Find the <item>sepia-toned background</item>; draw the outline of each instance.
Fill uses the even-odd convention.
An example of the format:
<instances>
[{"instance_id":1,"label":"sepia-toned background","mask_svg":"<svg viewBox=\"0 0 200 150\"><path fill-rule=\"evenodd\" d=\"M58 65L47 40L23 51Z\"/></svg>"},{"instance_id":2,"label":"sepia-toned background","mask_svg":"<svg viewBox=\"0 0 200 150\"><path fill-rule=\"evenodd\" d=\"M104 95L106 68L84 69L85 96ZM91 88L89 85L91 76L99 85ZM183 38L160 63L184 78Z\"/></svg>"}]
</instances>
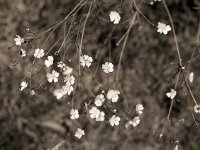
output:
<instances>
[{"instance_id":1,"label":"sepia-toned background","mask_svg":"<svg viewBox=\"0 0 200 150\"><path fill-rule=\"evenodd\" d=\"M19 47L15 46L13 38L17 35L24 37L31 36L30 32L37 34L44 31L45 27L49 26L64 18L79 2L78 0L0 0L0 150L38 150L51 149L64 139L64 143L60 149L75 150L170 150L174 148L178 139L179 150L198 150L200 146L200 134L195 123L200 123L200 114L194 113L193 108L194 104L185 87L182 76L178 83L177 92L177 96L171 112L171 122L167 122L163 136L159 140L159 135L164 125L170 105L170 99L166 98L166 94L174 85L178 70L178 62L174 40L172 32L166 35L158 33L156 26L158 22L170 23L168 16L161 2L156 2L153 6L146 1L136 1L141 11L155 26L153 26L140 14L137 22L131 30L125 49L122 60L119 83L124 95L116 106L119 112L122 116L126 116L128 111L134 111L136 104L140 103L144 105L144 111L141 118L141 123L135 128L126 129L124 126L125 120L121 121L118 127L111 127L108 122L101 123L95 122L88 117L83 102L93 98L88 92L88 88L97 95L98 87L88 72L84 71L81 81L80 90L76 91L73 97L75 99L74 105L80 109L80 118L76 121L71 121L69 117L71 97L58 101L52 93L54 87L49 84L45 84L43 89L41 88L37 90L35 95L31 95L26 92L19 92L19 86L22 80L28 76L33 60L32 56L34 48L38 48L43 45L49 34L44 34L30 43L25 43L23 48L27 51L28 55L22 59L19 53ZM132 5L132 0L94 0L94 4L92 7L92 12L88 19L83 40L83 48L85 53L102 62L111 59L115 66L115 73L116 71L123 42L116 46L116 44L127 30L130 24L130 19L135 11ZM194 82L189 84L196 99L200 104L200 66L198 38L198 32L200 17L200 0L165 0L173 19L184 66L186 66L186 71L194 73ZM72 41L78 34L78 23L83 22L80 26L81 30L89 8L90 0L77 13L75 17L74 25L69 37ZM48 41L44 44L44 49L48 51L51 47L63 34L63 25L57 30L55 30ZM76 47L71 45L65 59L71 59L70 65L77 69L78 68ZM121 18L120 25L115 25L109 21L109 12L113 10L120 11ZM111 76L105 75L99 70L95 77L100 82L105 85L112 82L115 74ZM79 140L74 137L75 127L82 127L85 131L85 136ZM53 48L52 53L56 51L62 43L62 40ZM45 70L39 74L39 78L44 78L47 70ZM66 30L70 27L70 21L66 21ZM97 51L102 54L102 58L97 57ZM95 65L90 69L95 72ZM194 53L193 59L191 60L192 53ZM190 62L190 66L188 69L188 62ZM40 61L37 65L41 65Z\"/></svg>"}]
</instances>

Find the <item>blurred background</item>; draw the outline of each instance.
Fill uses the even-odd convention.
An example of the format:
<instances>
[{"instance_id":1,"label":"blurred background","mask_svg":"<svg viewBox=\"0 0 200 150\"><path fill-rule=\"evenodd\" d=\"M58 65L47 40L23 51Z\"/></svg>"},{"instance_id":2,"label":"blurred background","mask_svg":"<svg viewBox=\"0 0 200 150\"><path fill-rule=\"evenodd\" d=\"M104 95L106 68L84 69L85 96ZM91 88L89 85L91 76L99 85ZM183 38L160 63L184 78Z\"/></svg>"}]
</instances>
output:
<instances>
[{"instance_id":1,"label":"blurred background","mask_svg":"<svg viewBox=\"0 0 200 150\"><path fill-rule=\"evenodd\" d=\"M135 105L139 103L144 104L144 111L141 119L141 123L135 128L126 129L124 125L126 121L122 119L119 126L115 128L111 127L108 122L99 123L92 120L87 115L84 102L89 103L92 96L88 93L89 89L96 95L100 89L87 70L83 71L80 81L79 89L75 91L73 95L59 101L53 96L52 92L57 86L46 83L41 87L35 90L36 95L30 95L28 91L22 92L19 91L19 86L22 80L29 79L30 68L34 59L32 57L34 49L43 46L46 51L52 48L51 55L55 54L59 48L63 41L63 32L70 30L68 42L78 39L76 43L79 43L84 24L91 1L85 1L83 6L78 10L74 16L70 16L59 28L54 31L46 42L45 41L50 33L45 33L51 26L65 17L81 1L77 0L0 0L0 150L36 150L51 149L57 144L64 140L65 141L59 149L76 150L82 149L93 150L168 150L173 149L177 143L180 149L189 150L198 150L200 146L200 133L195 122L200 124L200 115L193 112L193 108L194 104L185 87L184 82L182 77L180 77L177 88L177 96L171 112L171 121L167 123L162 138L158 139L164 125L170 105L170 100L166 97L166 93L174 86L178 70L178 62L172 31L168 35L158 34L156 26L159 21L170 25L168 17L164 8L162 2L156 2L151 6L150 1L136 1L141 11L155 26L147 22L142 15L138 15L137 21L132 28L128 38L122 60L119 83L116 88L123 92L124 96L120 97L121 101L109 109L117 109L118 113L123 116L128 117L134 116ZM96 62L91 68L92 73L99 68L94 78L107 88L111 87L115 77L120 54L123 44L123 40L117 47L116 44L128 29L134 12L133 0L94 0L86 26L83 41L83 52L88 55L92 56ZM167 4L173 19L184 66L186 66L186 72L194 72L194 82L189 84L198 103L200 101L200 72L198 36L197 34L199 26L200 4L200 0L166 0ZM76 44L71 44L68 48L68 52L65 56L65 62L74 68L76 75L78 72L78 55ZM115 66L115 73L109 76L102 73L98 65L108 60L111 60ZM22 46L27 52L27 56L22 59L19 53L20 48L16 46L13 39L17 34L28 40ZM80 119L73 121L69 119L72 97L74 100L74 104L80 111ZM121 20L119 25L115 25L109 21L109 12L113 10L120 12ZM74 134L77 127L84 129L86 134L81 140L75 139ZM45 78L45 75L48 70L44 69L38 75L39 78ZM65 51L61 51L61 53L56 55L58 60L63 56ZM37 79L33 78L32 84L38 85ZM41 66L42 62L38 61L35 66ZM192 53L194 54L191 62Z\"/></svg>"}]
</instances>

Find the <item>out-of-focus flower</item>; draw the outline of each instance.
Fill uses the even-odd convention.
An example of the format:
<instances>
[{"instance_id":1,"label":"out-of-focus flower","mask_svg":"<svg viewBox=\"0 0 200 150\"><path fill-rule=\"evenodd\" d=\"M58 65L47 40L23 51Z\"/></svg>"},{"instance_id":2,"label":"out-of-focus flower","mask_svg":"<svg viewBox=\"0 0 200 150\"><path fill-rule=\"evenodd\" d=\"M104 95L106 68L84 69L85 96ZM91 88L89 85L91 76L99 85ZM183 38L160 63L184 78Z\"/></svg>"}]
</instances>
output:
<instances>
[{"instance_id":1,"label":"out-of-focus flower","mask_svg":"<svg viewBox=\"0 0 200 150\"><path fill-rule=\"evenodd\" d=\"M104 121L105 117L105 113L102 111L101 111L98 118L96 118L96 121Z\"/></svg>"},{"instance_id":2,"label":"out-of-focus flower","mask_svg":"<svg viewBox=\"0 0 200 150\"><path fill-rule=\"evenodd\" d=\"M51 67L49 66L53 65L54 58L52 57L54 56L48 56L46 60L45 59L45 64L47 67Z\"/></svg>"},{"instance_id":3,"label":"out-of-focus flower","mask_svg":"<svg viewBox=\"0 0 200 150\"><path fill-rule=\"evenodd\" d=\"M80 63L83 67L87 66L88 68L90 66L93 60L92 57L91 57L87 55L82 55L84 56L80 56Z\"/></svg>"},{"instance_id":4,"label":"out-of-focus flower","mask_svg":"<svg viewBox=\"0 0 200 150\"><path fill-rule=\"evenodd\" d=\"M177 92L173 89L171 89L171 91L167 93L166 92L166 96L172 99L174 99L176 95Z\"/></svg>"},{"instance_id":5,"label":"out-of-focus flower","mask_svg":"<svg viewBox=\"0 0 200 150\"><path fill-rule=\"evenodd\" d=\"M119 24L119 23L121 19L121 18L118 12L116 11L111 11L109 15L110 17L110 21L114 23L112 24Z\"/></svg>"},{"instance_id":6,"label":"out-of-focus flower","mask_svg":"<svg viewBox=\"0 0 200 150\"><path fill-rule=\"evenodd\" d=\"M68 66L64 66L62 69L63 72L61 72L65 75L70 75L72 72L73 70L74 69Z\"/></svg>"},{"instance_id":7,"label":"out-of-focus flower","mask_svg":"<svg viewBox=\"0 0 200 150\"><path fill-rule=\"evenodd\" d=\"M26 51L24 49L21 49L19 50L21 57L26 57Z\"/></svg>"},{"instance_id":8,"label":"out-of-focus flower","mask_svg":"<svg viewBox=\"0 0 200 150\"><path fill-rule=\"evenodd\" d=\"M47 77L48 82L52 83L50 82L54 81L52 82L58 82L59 73L57 71L53 70L52 69L52 73L47 73L46 77Z\"/></svg>"},{"instance_id":9,"label":"out-of-focus flower","mask_svg":"<svg viewBox=\"0 0 200 150\"><path fill-rule=\"evenodd\" d=\"M71 114L70 118L73 120L80 118L79 117L79 113L77 109L72 109L70 112L70 116Z\"/></svg>"},{"instance_id":10,"label":"out-of-focus flower","mask_svg":"<svg viewBox=\"0 0 200 150\"><path fill-rule=\"evenodd\" d=\"M104 62L106 63L102 64L102 68L105 73L110 73L114 71L114 65L110 62Z\"/></svg>"},{"instance_id":11,"label":"out-of-focus flower","mask_svg":"<svg viewBox=\"0 0 200 150\"><path fill-rule=\"evenodd\" d=\"M42 58L44 55L44 50L42 49L37 48L34 53L34 57L37 58Z\"/></svg>"},{"instance_id":12,"label":"out-of-focus flower","mask_svg":"<svg viewBox=\"0 0 200 150\"><path fill-rule=\"evenodd\" d=\"M117 96L121 93L117 90L114 90L110 89L107 94L107 99L111 100L113 103L117 102L119 98L119 96Z\"/></svg>"},{"instance_id":13,"label":"out-of-focus flower","mask_svg":"<svg viewBox=\"0 0 200 150\"><path fill-rule=\"evenodd\" d=\"M194 108L195 113L200 113L200 105L195 105Z\"/></svg>"},{"instance_id":14,"label":"out-of-focus flower","mask_svg":"<svg viewBox=\"0 0 200 150\"><path fill-rule=\"evenodd\" d=\"M14 39L15 43L17 46L21 46L22 43L24 43L24 39L22 38L18 35L16 35L16 37Z\"/></svg>"},{"instance_id":15,"label":"out-of-focus flower","mask_svg":"<svg viewBox=\"0 0 200 150\"><path fill-rule=\"evenodd\" d=\"M134 128L135 127L140 123L140 119L137 115L134 119L129 121L129 123L131 126L132 124Z\"/></svg>"},{"instance_id":16,"label":"out-of-focus flower","mask_svg":"<svg viewBox=\"0 0 200 150\"><path fill-rule=\"evenodd\" d=\"M158 24L157 29L158 27L157 32L159 32L161 34L162 33L166 35L171 29L171 27L170 26L163 23L158 22Z\"/></svg>"},{"instance_id":17,"label":"out-of-focus flower","mask_svg":"<svg viewBox=\"0 0 200 150\"><path fill-rule=\"evenodd\" d=\"M83 130L79 128L78 128L76 132L75 133L75 138L76 136L79 140L84 134L85 136L85 134L84 130Z\"/></svg>"},{"instance_id":18,"label":"out-of-focus flower","mask_svg":"<svg viewBox=\"0 0 200 150\"><path fill-rule=\"evenodd\" d=\"M57 67L62 68L66 66L66 64L61 61L57 63Z\"/></svg>"},{"instance_id":19,"label":"out-of-focus flower","mask_svg":"<svg viewBox=\"0 0 200 150\"><path fill-rule=\"evenodd\" d=\"M139 115L143 113L143 110L144 108L142 104L137 104L136 107L136 111Z\"/></svg>"},{"instance_id":20,"label":"out-of-focus flower","mask_svg":"<svg viewBox=\"0 0 200 150\"><path fill-rule=\"evenodd\" d=\"M28 83L26 81L22 81L20 85L20 91L22 91L26 88L28 87Z\"/></svg>"},{"instance_id":21,"label":"out-of-focus flower","mask_svg":"<svg viewBox=\"0 0 200 150\"><path fill-rule=\"evenodd\" d=\"M189 75L188 80L189 78L190 83L192 83L194 78L194 73L192 71Z\"/></svg>"},{"instance_id":22,"label":"out-of-focus flower","mask_svg":"<svg viewBox=\"0 0 200 150\"><path fill-rule=\"evenodd\" d=\"M119 117L115 115L113 115L109 120L110 125L112 126L116 125L114 126L118 126L119 125L120 117Z\"/></svg>"}]
</instances>

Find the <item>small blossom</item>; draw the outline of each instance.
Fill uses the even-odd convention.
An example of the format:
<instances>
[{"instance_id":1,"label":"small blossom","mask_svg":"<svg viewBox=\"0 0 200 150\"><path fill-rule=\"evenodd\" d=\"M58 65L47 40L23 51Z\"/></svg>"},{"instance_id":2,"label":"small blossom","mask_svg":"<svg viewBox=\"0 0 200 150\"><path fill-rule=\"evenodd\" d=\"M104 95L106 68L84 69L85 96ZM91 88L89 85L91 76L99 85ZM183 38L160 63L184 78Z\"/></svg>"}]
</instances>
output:
<instances>
[{"instance_id":1,"label":"small blossom","mask_svg":"<svg viewBox=\"0 0 200 150\"><path fill-rule=\"evenodd\" d=\"M143 113L143 110L144 108L142 104L137 104L136 107L136 111L139 115Z\"/></svg>"},{"instance_id":2,"label":"small blossom","mask_svg":"<svg viewBox=\"0 0 200 150\"><path fill-rule=\"evenodd\" d=\"M105 113L102 111L101 111L98 118L96 118L96 121L104 121L105 117Z\"/></svg>"},{"instance_id":3,"label":"small blossom","mask_svg":"<svg viewBox=\"0 0 200 150\"><path fill-rule=\"evenodd\" d=\"M119 98L119 96L117 96L121 93L117 90L114 90L110 89L107 94L107 99L111 100L113 103L117 102Z\"/></svg>"},{"instance_id":4,"label":"small blossom","mask_svg":"<svg viewBox=\"0 0 200 150\"><path fill-rule=\"evenodd\" d=\"M93 60L92 57L91 57L87 55L82 55L84 56L80 56L80 62L83 67L87 66L88 68L90 66Z\"/></svg>"},{"instance_id":5,"label":"small blossom","mask_svg":"<svg viewBox=\"0 0 200 150\"><path fill-rule=\"evenodd\" d=\"M65 84L72 85L75 83L75 79L73 75L69 76L71 75L67 75L64 79L64 83L65 82L67 83Z\"/></svg>"},{"instance_id":6,"label":"small blossom","mask_svg":"<svg viewBox=\"0 0 200 150\"><path fill-rule=\"evenodd\" d=\"M24 43L24 39L22 38L18 35L16 35L16 37L14 39L15 43L17 46L21 46L22 43Z\"/></svg>"},{"instance_id":7,"label":"small blossom","mask_svg":"<svg viewBox=\"0 0 200 150\"><path fill-rule=\"evenodd\" d=\"M62 87L62 89L64 93L64 95L68 94L68 95L72 94L70 93L73 92L74 88L70 85L66 84L66 85Z\"/></svg>"},{"instance_id":8,"label":"small blossom","mask_svg":"<svg viewBox=\"0 0 200 150\"><path fill-rule=\"evenodd\" d=\"M121 18L118 12L114 11L111 11L109 15L110 17L110 21L114 23L115 24L119 24Z\"/></svg>"},{"instance_id":9,"label":"small blossom","mask_svg":"<svg viewBox=\"0 0 200 150\"><path fill-rule=\"evenodd\" d=\"M72 109L70 112L70 116L71 114L70 118L73 120L80 118L79 117L79 113L77 109Z\"/></svg>"},{"instance_id":10,"label":"small blossom","mask_svg":"<svg viewBox=\"0 0 200 150\"><path fill-rule=\"evenodd\" d=\"M83 130L79 128L78 128L76 132L75 133L75 138L76 136L79 140L84 134L85 136L85 134L84 130Z\"/></svg>"},{"instance_id":11,"label":"small blossom","mask_svg":"<svg viewBox=\"0 0 200 150\"><path fill-rule=\"evenodd\" d=\"M96 119L99 118L100 114L100 110L98 109L96 108L98 107L92 107L89 111L90 116L92 119Z\"/></svg>"},{"instance_id":12,"label":"small blossom","mask_svg":"<svg viewBox=\"0 0 200 150\"><path fill-rule=\"evenodd\" d=\"M195 105L194 108L195 113L200 113L200 105Z\"/></svg>"},{"instance_id":13,"label":"small blossom","mask_svg":"<svg viewBox=\"0 0 200 150\"><path fill-rule=\"evenodd\" d=\"M68 66L64 66L62 69L63 72L61 72L65 75L70 75L72 72L73 70L74 69Z\"/></svg>"},{"instance_id":14,"label":"small blossom","mask_svg":"<svg viewBox=\"0 0 200 150\"><path fill-rule=\"evenodd\" d=\"M174 148L174 150L178 150L179 148L178 147L178 143Z\"/></svg>"},{"instance_id":15,"label":"small blossom","mask_svg":"<svg viewBox=\"0 0 200 150\"><path fill-rule=\"evenodd\" d=\"M48 82L52 83L50 82L54 81L52 82L58 82L59 73L57 71L53 70L52 73L47 73L46 77L47 77Z\"/></svg>"},{"instance_id":16,"label":"small blossom","mask_svg":"<svg viewBox=\"0 0 200 150\"><path fill-rule=\"evenodd\" d=\"M46 60L45 61L45 65L48 67L52 65L53 65L54 58L52 57L54 56L48 56Z\"/></svg>"},{"instance_id":17,"label":"small blossom","mask_svg":"<svg viewBox=\"0 0 200 150\"><path fill-rule=\"evenodd\" d=\"M95 105L98 106L102 106L102 105L105 100L104 95L102 94L100 94L96 96L95 101Z\"/></svg>"},{"instance_id":18,"label":"small blossom","mask_svg":"<svg viewBox=\"0 0 200 150\"><path fill-rule=\"evenodd\" d=\"M66 66L65 63L64 63L61 61L57 63L57 67L60 68L62 68Z\"/></svg>"},{"instance_id":19,"label":"small blossom","mask_svg":"<svg viewBox=\"0 0 200 150\"><path fill-rule=\"evenodd\" d=\"M176 95L177 92L173 89L171 89L171 91L167 93L166 92L166 96L172 99L174 99Z\"/></svg>"},{"instance_id":20,"label":"small blossom","mask_svg":"<svg viewBox=\"0 0 200 150\"><path fill-rule=\"evenodd\" d=\"M62 98L65 94L64 90L62 89L57 89L53 91L54 97L55 95L58 100Z\"/></svg>"},{"instance_id":21,"label":"small blossom","mask_svg":"<svg viewBox=\"0 0 200 150\"><path fill-rule=\"evenodd\" d=\"M189 78L190 83L192 83L194 78L194 73L192 71L189 75L188 80Z\"/></svg>"},{"instance_id":22,"label":"small blossom","mask_svg":"<svg viewBox=\"0 0 200 150\"><path fill-rule=\"evenodd\" d=\"M24 49L20 49L20 52L19 50L21 57L26 57L26 51Z\"/></svg>"},{"instance_id":23,"label":"small blossom","mask_svg":"<svg viewBox=\"0 0 200 150\"><path fill-rule=\"evenodd\" d=\"M28 87L28 83L26 81L22 81L20 85L20 91L22 91L26 88Z\"/></svg>"},{"instance_id":24,"label":"small blossom","mask_svg":"<svg viewBox=\"0 0 200 150\"><path fill-rule=\"evenodd\" d=\"M44 50L42 49L37 48L35 51L34 56L34 57L38 58L42 58L44 55Z\"/></svg>"},{"instance_id":25,"label":"small blossom","mask_svg":"<svg viewBox=\"0 0 200 150\"><path fill-rule=\"evenodd\" d=\"M114 71L114 65L110 62L104 62L106 63L102 64L102 68L105 73L110 73Z\"/></svg>"},{"instance_id":26,"label":"small blossom","mask_svg":"<svg viewBox=\"0 0 200 150\"><path fill-rule=\"evenodd\" d=\"M158 27L157 32L159 32L161 34L162 33L166 35L171 29L171 27L170 26L163 23L158 22L158 24L157 29Z\"/></svg>"},{"instance_id":27,"label":"small blossom","mask_svg":"<svg viewBox=\"0 0 200 150\"><path fill-rule=\"evenodd\" d=\"M129 124L132 125L134 126L132 127L136 127L140 122L140 118L138 116L134 118L134 119L129 121Z\"/></svg>"},{"instance_id":28,"label":"small blossom","mask_svg":"<svg viewBox=\"0 0 200 150\"><path fill-rule=\"evenodd\" d=\"M115 115L113 115L109 120L110 125L112 126L116 125L114 126L118 126L119 125L120 117L119 117Z\"/></svg>"}]
</instances>

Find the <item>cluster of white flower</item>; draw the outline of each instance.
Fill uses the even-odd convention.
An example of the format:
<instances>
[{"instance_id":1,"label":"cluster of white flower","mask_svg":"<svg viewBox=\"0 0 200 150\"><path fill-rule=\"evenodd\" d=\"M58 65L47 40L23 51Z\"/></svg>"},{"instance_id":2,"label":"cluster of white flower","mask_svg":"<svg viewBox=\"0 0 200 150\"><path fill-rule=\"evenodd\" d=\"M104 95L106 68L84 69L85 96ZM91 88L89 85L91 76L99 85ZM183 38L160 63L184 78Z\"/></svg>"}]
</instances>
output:
<instances>
[{"instance_id":1,"label":"cluster of white flower","mask_svg":"<svg viewBox=\"0 0 200 150\"><path fill-rule=\"evenodd\" d=\"M167 35L170 30L171 32L171 27L170 26L163 23L158 22L157 29L158 27L157 32L159 32L161 35L162 33L166 35L166 33Z\"/></svg>"},{"instance_id":2,"label":"cluster of white flower","mask_svg":"<svg viewBox=\"0 0 200 150\"><path fill-rule=\"evenodd\" d=\"M117 90L110 89L107 94L107 99L112 101L114 103L118 101L120 92Z\"/></svg>"},{"instance_id":3,"label":"cluster of white flower","mask_svg":"<svg viewBox=\"0 0 200 150\"><path fill-rule=\"evenodd\" d=\"M85 134L84 130L83 130L79 128L78 127L77 131L76 131L74 136L78 138L79 140L84 134L85 136Z\"/></svg>"},{"instance_id":4,"label":"cluster of white flower","mask_svg":"<svg viewBox=\"0 0 200 150\"><path fill-rule=\"evenodd\" d=\"M101 111L96 107L92 107L89 111L90 116L92 119L96 119L96 121L104 121L105 117L105 113L102 111Z\"/></svg>"},{"instance_id":5,"label":"cluster of white flower","mask_svg":"<svg viewBox=\"0 0 200 150\"><path fill-rule=\"evenodd\" d=\"M91 57L87 55L84 55L80 56L80 63L83 67L88 66L86 67L90 67L90 66L93 61L92 57Z\"/></svg>"},{"instance_id":6,"label":"cluster of white flower","mask_svg":"<svg viewBox=\"0 0 200 150\"><path fill-rule=\"evenodd\" d=\"M166 92L166 96L170 98L170 99L174 99L176 95L177 92L175 91L177 90L171 89L171 91L167 93Z\"/></svg>"}]
</instances>

